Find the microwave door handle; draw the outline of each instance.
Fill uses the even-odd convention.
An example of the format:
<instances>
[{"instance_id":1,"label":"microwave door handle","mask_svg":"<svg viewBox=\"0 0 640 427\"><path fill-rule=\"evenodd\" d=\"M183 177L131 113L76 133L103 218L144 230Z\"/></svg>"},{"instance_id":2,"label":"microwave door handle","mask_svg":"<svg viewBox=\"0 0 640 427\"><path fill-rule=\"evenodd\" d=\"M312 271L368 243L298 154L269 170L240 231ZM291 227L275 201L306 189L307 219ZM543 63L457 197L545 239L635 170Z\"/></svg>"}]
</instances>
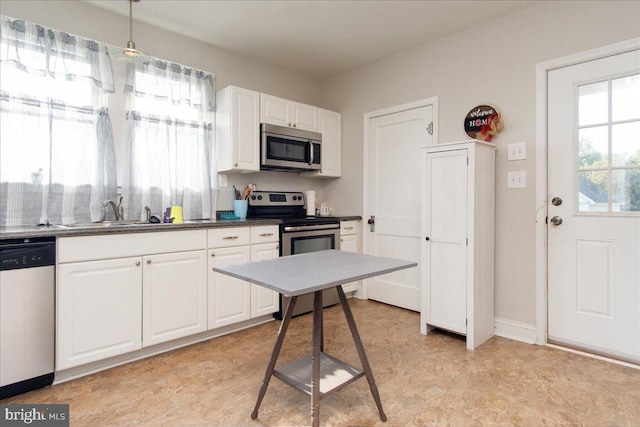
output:
<instances>
[{"instance_id":1,"label":"microwave door handle","mask_svg":"<svg viewBox=\"0 0 640 427\"><path fill-rule=\"evenodd\" d=\"M314 152L313 145L312 141L308 141L309 145L310 158L309 165L312 165L314 162Z\"/></svg>"}]
</instances>

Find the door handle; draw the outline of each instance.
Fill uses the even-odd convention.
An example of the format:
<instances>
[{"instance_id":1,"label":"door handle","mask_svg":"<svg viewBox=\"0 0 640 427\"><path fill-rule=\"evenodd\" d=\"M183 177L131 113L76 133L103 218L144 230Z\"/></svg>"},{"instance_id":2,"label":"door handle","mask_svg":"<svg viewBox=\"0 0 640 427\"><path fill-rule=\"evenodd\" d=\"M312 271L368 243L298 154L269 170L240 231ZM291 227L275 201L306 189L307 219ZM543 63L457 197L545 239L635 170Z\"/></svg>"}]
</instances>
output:
<instances>
[{"instance_id":1,"label":"door handle","mask_svg":"<svg viewBox=\"0 0 640 427\"><path fill-rule=\"evenodd\" d=\"M553 216L550 220L550 221L553 225L557 226L561 225L563 221L561 217L557 216Z\"/></svg>"},{"instance_id":2,"label":"door handle","mask_svg":"<svg viewBox=\"0 0 640 427\"><path fill-rule=\"evenodd\" d=\"M374 232L375 230L375 216L372 215L367 222L370 226L370 232Z\"/></svg>"}]
</instances>

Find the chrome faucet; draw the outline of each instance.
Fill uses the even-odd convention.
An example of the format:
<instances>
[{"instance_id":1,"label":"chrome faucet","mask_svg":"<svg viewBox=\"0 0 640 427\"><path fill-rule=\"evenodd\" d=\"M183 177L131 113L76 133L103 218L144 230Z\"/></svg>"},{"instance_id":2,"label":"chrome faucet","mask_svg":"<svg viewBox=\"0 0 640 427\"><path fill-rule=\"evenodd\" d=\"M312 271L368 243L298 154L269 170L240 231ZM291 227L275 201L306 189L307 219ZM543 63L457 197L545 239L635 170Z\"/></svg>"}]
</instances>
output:
<instances>
[{"instance_id":1,"label":"chrome faucet","mask_svg":"<svg viewBox=\"0 0 640 427\"><path fill-rule=\"evenodd\" d=\"M118 201L117 205L113 200L108 199L103 202L103 206L106 207L110 205L112 208L116 217L116 220L123 220L124 213L122 205L123 197L124 196L120 196L118 197Z\"/></svg>"}]
</instances>

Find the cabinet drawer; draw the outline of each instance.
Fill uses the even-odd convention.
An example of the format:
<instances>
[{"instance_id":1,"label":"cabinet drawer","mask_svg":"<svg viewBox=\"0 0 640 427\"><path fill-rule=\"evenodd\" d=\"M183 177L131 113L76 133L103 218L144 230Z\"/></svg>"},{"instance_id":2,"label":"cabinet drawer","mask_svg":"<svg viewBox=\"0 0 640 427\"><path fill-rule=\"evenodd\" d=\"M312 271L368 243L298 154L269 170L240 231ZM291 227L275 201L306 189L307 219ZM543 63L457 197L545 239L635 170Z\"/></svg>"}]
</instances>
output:
<instances>
[{"instance_id":1,"label":"cabinet drawer","mask_svg":"<svg viewBox=\"0 0 640 427\"><path fill-rule=\"evenodd\" d=\"M279 242L279 226L275 225L270 225L268 226L257 226L251 227L251 244L256 244L274 242Z\"/></svg>"},{"instance_id":2,"label":"cabinet drawer","mask_svg":"<svg viewBox=\"0 0 640 427\"><path fill-rule=\"evenodd\" d=\"M356 234L358 229L358 221L353 220L351 221L342 221L340 224L340 234L343 235Z\"/></svg>"},{"instance_id":3,"label":"cabinet drawer","mask_svg":"<svg viewBox=\"0 0 640 427\"><path fill-rule=\"evenodd\" d=\"M161 253L188 251L206 248L206 235L204 230L191 230L187 231L176 231L141 233L103 235L99 235L58 238L57 255L57 262L61 263L140 256Z\"/></svg>"},{"instance_id":4,"label":"cabinet drawer","mask_svg":"<svg viewBox=\"0 0 640 427\"><path fill-rule=\"evenodd\" d=\"M250 227L236 227L234 228L228 228L212 229L208 230L208 247L212 248L229 247L243 245L250 245Z\"/></svg>"}]
</instances>

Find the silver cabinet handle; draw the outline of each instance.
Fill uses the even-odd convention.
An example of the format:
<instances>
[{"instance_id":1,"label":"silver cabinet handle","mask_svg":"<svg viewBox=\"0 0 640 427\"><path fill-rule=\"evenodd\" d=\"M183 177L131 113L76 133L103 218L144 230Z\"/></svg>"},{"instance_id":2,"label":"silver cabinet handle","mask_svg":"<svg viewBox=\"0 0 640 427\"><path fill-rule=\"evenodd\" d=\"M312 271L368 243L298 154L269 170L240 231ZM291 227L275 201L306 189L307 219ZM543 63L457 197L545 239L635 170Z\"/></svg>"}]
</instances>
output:
<instances>
[{"instance_id":1,"label":"silver cabinet handle","mask_svg":"<svg viewBox=\"0 0 640 427\"><path fill-rule=\"evenodd\" d=\"M136 261L135 265L138 266L142 265L141 264L141 262L140 261Z\"/></svg>"},{"instance_id":2,"label":"silver cabinet handle","mask_svg":"<svg viewBox=\"0 0 640 427\"><path fill-rule=\"evenodd\" d=\"M352 230L355 228L351 226L350 227L346 227L343 229L348 230Z\"/></svg>"},{"instance_id":3,"label":"silver cabinet handle","mask_svg":"<svg viewBox=\"0 0 640 427\"><path fill-rule=\"evenodd\" d=\"M223 240L234 240L240 238L237 236L226 236L228 237L223 237Z\"/></svg>"},{"instance_id":4,"label":"silver cabinet handle","mask_svg":"<svg viewBox=\"0 0 640 427\"><path fill-rule=\"evenodd\" d=\"M152 261L150 260L152 259L147 259L146 263L149 265L149 263L150 265Z\"/></svg>"},{"instance_id":5,"label":"silver cabinet handle","mask_svg":"<svg viewBox=\"0 0 640 427\"><path fill-rule=\"evenodd\" d=\"M268 237L273 236L274 233L263 233L258 236L262 237Z\"/></svg>"},{"instance_id":6,"label":"silver cabinet handle","mask_svg":"<svg viewBox=\"0 0 640 427\"><path fill-rule=\"evenodd\" d=\"M211 257L215 257L215 253L213 251L211 254Z\"/></svg>"}]
</instances>

